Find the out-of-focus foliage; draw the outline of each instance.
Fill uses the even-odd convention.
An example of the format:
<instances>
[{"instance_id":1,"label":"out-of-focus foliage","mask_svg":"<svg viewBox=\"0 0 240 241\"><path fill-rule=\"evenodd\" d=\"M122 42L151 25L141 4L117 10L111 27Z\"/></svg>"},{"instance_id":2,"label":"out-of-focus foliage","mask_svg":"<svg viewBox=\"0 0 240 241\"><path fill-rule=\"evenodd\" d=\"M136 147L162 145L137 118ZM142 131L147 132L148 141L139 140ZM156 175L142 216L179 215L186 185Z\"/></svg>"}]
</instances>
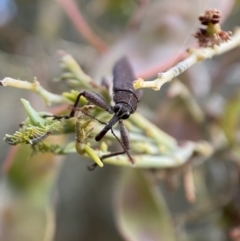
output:
<instances>
[{"instance_id":1,"label":"out-of-focus foliage","mask_svg":"<svg viewBox=\"0 0 240 241\"><path fill-rule=\"evenodd\" d=\"M163 198L160 194L156 184L151 183L152 180L141 172L134 170L127 170L121 173L120 179L115 191L115 195L114 199L115 203L115 215L117 223L122 234L126 239L139 241L148 239L155 240L176 240L173 227L171 222L169 210L168 209Z\"/></svg>"}]
</instances>

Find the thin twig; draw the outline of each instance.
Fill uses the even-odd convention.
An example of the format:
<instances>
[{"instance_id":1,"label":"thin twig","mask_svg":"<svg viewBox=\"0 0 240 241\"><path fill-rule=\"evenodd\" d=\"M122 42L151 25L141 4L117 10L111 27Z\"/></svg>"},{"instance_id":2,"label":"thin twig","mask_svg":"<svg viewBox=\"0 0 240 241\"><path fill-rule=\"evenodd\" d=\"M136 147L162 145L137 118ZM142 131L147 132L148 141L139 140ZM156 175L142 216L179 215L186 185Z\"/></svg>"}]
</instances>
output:
<instances>
[{"instance_id":1,"label":"thin twig","mask_svg":"<svg viewBox=\"0 0 240 241\"><path fill-rule=\"evenodd\" d=\"M183 175L184 185L185 190L185 194L187 199L190 203L194 203L196 200L195 187L194 183L192 167L191 166L187 166Z\"/></svg>"},{"instance_id":2,"label":"thin twig","mask_svg":"<svg viewBox=\"0 0 240 241\"><path fill-rule=\"evenodd\" d=\"M231 40L225 43L223 43L219 46L216 46L216 45L212 48L188 49L189 57L186 58L186 59L167 71L163 73L158 73L158 78L152 81L144 81L143 79L139 78L140 79L134 81L134 87L135 89L144 88L151 88L155 90L159 90L163 84L170 81L175 77L179 75L185 71L193 65L206 59L212 58L214 56L220 55L230 50L239 46L240 44L240 28L236 29L235 34L233 35Z\"/></svg>"},{"instance_id":3,"label":"thin twig","mask_svg":"<svg viewBox=\"0 0 240 241\"><path fill-rule=\"evenodd\" d=\"M65 97L60 95L54 94L50 92L43 88L37 80L36 77L32 83L31 82L15 79L8 77L6 77L2 80L0 80L0 86L9 86L22 89L30 90L40 95L43 99L47 105L55 104L70 103Z\"/></svg>"}]
</instances>

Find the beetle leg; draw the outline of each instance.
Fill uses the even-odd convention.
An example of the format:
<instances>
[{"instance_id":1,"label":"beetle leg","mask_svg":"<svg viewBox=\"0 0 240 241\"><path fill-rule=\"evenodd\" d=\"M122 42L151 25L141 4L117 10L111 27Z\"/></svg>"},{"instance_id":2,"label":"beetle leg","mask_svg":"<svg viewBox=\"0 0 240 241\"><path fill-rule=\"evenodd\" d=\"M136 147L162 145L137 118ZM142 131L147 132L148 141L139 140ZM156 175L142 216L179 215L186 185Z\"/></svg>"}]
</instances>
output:
<instances>
[{"instance_id":1,"label":"beetle leg","mask_svg":"<svg viewBox=\"0 0 240 241\"><path fill-rule=\"evenodd\" d=\"M81 96L85 97L88 101L101 108L105 110L110 113L113 113L112 108L99 94L93 93L89 91L85 90L83 92L79 93L76 99L71 111L69 115L69 117L73 117L75 113L77 107Z\"/></svg>"}]
</instances>

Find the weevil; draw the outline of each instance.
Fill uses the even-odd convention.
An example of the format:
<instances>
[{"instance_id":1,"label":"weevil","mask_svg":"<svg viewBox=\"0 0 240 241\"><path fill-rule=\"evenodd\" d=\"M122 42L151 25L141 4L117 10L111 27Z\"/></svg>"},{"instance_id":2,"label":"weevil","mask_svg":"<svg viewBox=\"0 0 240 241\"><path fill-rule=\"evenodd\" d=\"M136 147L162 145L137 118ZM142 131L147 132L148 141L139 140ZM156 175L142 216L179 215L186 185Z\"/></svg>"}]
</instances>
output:
<instances>
[{"instance_id":1,"label":"weevil","mask_svg":"<svg viewBox=\"0 0 240 241\"><path fill-rule=\"evenodd\" d=\"M113 97L114 105L109 105L104 99L101 95L85 90L79 93L77 97L68 118L74 117L76 111L80 100L81 96L85 97L88 101L97 106L114 115L111 119L99 133L95 137L95 141L101 141L108 131L110 130L117 139L121 145L124 151L115 152L102 156L101 160L111 157L123 154L127 154L131 162L134 163L134 161L129 152L130 148L129 143L129 137L128 132L123 122L123 120L127 119L136 111L138 102L140 101L140 91L133 88L134 75L130 64L127 58L123 57L118 61L115 64L113 68ZM118 121L120 129L121 141L114 133L112 128Z\"/></svg>"}]
</instances>

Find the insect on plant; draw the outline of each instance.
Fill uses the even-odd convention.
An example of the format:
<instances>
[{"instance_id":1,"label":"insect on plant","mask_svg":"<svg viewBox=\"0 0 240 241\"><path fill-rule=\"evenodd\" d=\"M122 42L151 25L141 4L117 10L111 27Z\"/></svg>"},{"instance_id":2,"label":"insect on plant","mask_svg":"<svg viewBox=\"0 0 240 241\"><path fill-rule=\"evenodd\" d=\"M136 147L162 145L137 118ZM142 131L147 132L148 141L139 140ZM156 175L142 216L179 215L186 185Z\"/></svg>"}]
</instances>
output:
<instances>
[{"instance_id":1,"label":"insect on plant","mask_svg":"<svg viewBox=\"0 0 240 241\"><path fill-rule=\"evenodd\" d=\"M129 144L129 137L128 132L123 122L124 119L128 119L130 115L134 113L137 108L137 104L140 99L140 91L133 88L134 74L129 62L125 56L118 61L117 61L113 68L113 101L116 103L113 106L108 104L101 95L85 90L78 94L69 116L68 118L74 117L81 96L85 97L88 101L97 106L103 109L109 113L114 114L110 121L106 124L104 128L96 135L95 140L100 142L110 129L112 133L121 145L124 151L115 152L102 156L101 160L111 157L123 154L127 154L131 162L134 163L134 161L129 152L130 149ZM112 128L118 121L120 129L121 140L115 135Z\"/></svg>"}]
</instances>

